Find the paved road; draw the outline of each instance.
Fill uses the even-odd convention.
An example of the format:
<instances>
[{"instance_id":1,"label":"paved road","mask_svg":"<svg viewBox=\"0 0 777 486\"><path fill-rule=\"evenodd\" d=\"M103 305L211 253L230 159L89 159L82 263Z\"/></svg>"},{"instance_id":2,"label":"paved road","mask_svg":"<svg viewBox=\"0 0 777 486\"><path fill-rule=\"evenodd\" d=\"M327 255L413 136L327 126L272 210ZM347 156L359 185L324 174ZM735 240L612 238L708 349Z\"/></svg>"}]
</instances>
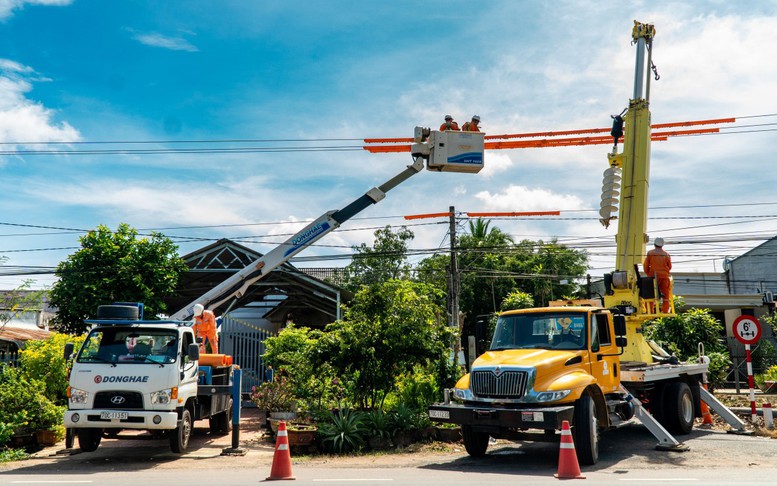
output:
<instances>
[{"instance_id":1,"label":"paved road","mask_svg":"<svg viewBox=\"0 0 777 486\"><path fill-rule=\"evenodd\" d=\"M137 438L133 440L105 440L96 453L56 454L63 449L62 445L44 450L31 460L0 465L0 484L33 484L40 483L95 484L130 485L176 479L176 484L254 484L269 476L274 453L272 443L261 440L259 429L249 416L246 421L247 429L241 436L241 445L248 453L242 457L221 456L222 449L230 445L230 437L211 437L207 431L207 423L199 423L189 452L181 456L170 452L165 441ZM598 484L621 484L625 482L661 482L673 484L697 481L707 484L777 484L777 440L761 437L735 435L716 430L697 429L682 439L691 449L687 452L665 452L655 450L656 441L644 427L636 423L602 435L600 463L581 470ZM333 484L417 484L450 486L454 480L466 484L516 484L516 480L528 484L542 484L558 470L558 445L547 443L513 444L499 441L482 460L469 458L461 445L433 450L352 457L293 457L292 466L300 484L326 483Z\"/></svg>"}]
</instances>

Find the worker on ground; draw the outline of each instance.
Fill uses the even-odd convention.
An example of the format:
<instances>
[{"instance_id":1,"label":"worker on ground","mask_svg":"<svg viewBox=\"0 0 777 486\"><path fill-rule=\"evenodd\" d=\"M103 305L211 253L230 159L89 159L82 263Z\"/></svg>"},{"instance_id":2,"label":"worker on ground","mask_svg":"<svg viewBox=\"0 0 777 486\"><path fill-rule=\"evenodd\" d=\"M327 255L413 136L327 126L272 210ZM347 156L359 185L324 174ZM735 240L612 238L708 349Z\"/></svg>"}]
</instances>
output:
<instances>
[{"instance_id":1,"label":"worker on ground","mask_svg":"<svg viewBox=\"0 0 777 486\"><path fill-rule=\"evenodd\" d=\"M456 131L460 130L458 123L454 121L452 116L450 115L446 115L445 117L445 121L440 127L440 131L454 130Z\"/></svg>"},{"instance_id":2,"label":"worker on ground","mask_svg":"<svg viewBox=\"0 0 777 486\"><path fill-rule=\"evenodd\" d=\"M194 323L192 327L198 342L201 338L200 347L200 353L218 354L218 341L215 314L209 310L205 310L201 304L195 304L193 311L194 313Z\"/></svg>"},{"instance_id":3,"label":"worker on ground","mask_svg":"<svg viewBox=\"0 0 777 486\"><path fill-rule=\"evenodd\" d=\"M662 313L668 313L672 299L672 286L670 276L670 272L672 267L670 255L663 249L664 241L662 237L657 237L654 241L655 248L648 252L643 265L646 274L650 277L655 277L659 291L663 299L662 304Z\"/></svg>"},{"instance_id":4,"label":"worker on ground","mask_svg":"<svg viewBox=\"0 0 777 486\"><path fill-rule=\"evenodd\" d=\"M471 121L465 123L462 128L463 131L479 132L480 131L478 126L480 121L480 117L478 115L474 115L471 120Z\"/></svg>"}]
</instances>

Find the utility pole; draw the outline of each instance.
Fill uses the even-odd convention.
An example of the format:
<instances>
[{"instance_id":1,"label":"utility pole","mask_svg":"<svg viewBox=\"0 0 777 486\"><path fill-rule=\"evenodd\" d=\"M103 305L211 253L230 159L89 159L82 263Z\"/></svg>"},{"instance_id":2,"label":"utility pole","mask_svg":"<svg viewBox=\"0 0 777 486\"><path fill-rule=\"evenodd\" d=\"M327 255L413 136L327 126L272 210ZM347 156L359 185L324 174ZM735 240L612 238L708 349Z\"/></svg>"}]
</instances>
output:
<instances>
[{"instance_id":1,"label":"utility pole","mask_svg":"<svg viewBox=\"0 0 777 486\"><path fill-rule=\"evenodd\" d=\"M453 345L454 363L458 363L458 356L460 348L461 332L459 320L459 274L456 249L457 244L456 231L456 223L455 206L449 206L450 259L450 277L449 294L451 306L451 325L456 331L456 336Z\"/></svg>"}]
</instances>

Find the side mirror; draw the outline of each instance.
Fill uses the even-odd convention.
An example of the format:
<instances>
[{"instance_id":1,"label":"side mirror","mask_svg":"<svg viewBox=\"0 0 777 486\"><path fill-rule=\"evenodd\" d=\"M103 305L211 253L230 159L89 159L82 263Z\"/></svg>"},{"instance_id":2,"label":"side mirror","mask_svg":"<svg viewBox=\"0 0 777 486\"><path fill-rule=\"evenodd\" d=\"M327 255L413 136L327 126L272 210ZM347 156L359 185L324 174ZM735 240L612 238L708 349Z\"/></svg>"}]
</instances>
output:
<instances>
[{"instance_id":1,"label":"side mirror","mask_svg":"<svg viewBox=\"0 0 777 486\"><path fill-rule=\"evenodd\" d=\"M626 320L624 315L616 314L613 317L614 332L616 336L624 336L627 334L626 327Z\"/></svg>"},{"instance_id":2,"label":"side mirror","mask_svg":"<svg viewBox=\"0 0 777 486\"><path fill-rule=\"evenodd\" d=\"M64 349L64 359L67 360L72 356L74 349L74 344L72 343L66 343Z\"/></svg>"},{"instance_id":3,"label":"side mirror","mask_svg":"<svg viewBox=\"0 0 777 486\"><path fill-rule=\"evenodd\" d=\"M627 346L627 338L622 336L619 336L615 338L615 343L617 347L623 348Z\"/></svg>"},{"instance_id":4,"label":"side mirror","mask_svg":"<svg viewBox=\"0 0 777 486\"><path fill-rule=\"evenodd\" d=\"M188 349L188 356L191 361L195 361L199 360L200 356L200 349L198 344L192 343L190 343Z\"/></svg>"}]
</instances>

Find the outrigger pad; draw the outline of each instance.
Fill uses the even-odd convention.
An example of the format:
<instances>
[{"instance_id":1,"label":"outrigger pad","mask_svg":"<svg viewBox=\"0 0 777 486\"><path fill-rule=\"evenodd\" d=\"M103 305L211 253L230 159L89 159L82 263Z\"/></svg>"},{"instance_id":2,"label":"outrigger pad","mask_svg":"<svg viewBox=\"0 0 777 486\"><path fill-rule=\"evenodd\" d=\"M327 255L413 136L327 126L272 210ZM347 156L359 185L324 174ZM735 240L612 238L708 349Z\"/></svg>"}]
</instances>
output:
<instances>
[{"instance_id":1,"label":"outrigger pad","mask_svg":"<svg viewBox=\"0 0 777 486\"><path fill-rule=\"evenodd\" d=\"M660 443L656 445L656 450L664 451L681 452L686 452L690 450L690 447L682 443L675 445L665 445Z\"/></svg>"}]
</instances>

